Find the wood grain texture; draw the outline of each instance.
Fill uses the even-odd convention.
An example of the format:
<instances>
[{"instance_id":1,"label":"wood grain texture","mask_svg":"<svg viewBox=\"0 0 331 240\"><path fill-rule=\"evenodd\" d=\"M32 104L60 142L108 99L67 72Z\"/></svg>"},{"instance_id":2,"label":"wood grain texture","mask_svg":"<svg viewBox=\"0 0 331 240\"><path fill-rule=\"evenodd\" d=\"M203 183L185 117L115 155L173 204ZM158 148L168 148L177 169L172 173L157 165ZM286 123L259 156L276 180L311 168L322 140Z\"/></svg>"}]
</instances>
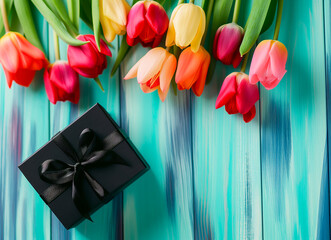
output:
<instances>
[{"instance_id":1,"label":"wood grain texture","mask_svg":"<svg viewBox=\"0 0 331 240\"><path fill-rule=\"evenodd\" d=\"M326 147L326 130L325 65L324 61L323 14L323 1L309 1L285 1L280 35L279 40L285 44L288 50L288 58L287 67L288 71L283 79L275 89L268 91L261 86L261 154L263 201L263 230L265 239L316 239L321 236L329 236L329 218L323 215L329 212L328 190Z\"/></svg>"},{"instance_id":2,"label":"wood grain texture","mask_svg":"<svg viewBox=\"0 0 331 240\"><path fill-rule=\"evenodd\" d=\"M50 211L29 183L20 172L17 167L20 163L28 157L47 141L49 136L48 133L49 124L48 113L49 113L48 102L42 83L42 74L38 73L29 88L25 88L14 83L11 89L9 90L4 74L1 69L0 90L0 177L0 239L50 239ZM34 18L39 34L43 36L43 32L47 32L48 26L42 16L35 11ZM41 41L46 52L48 49L48 39L46 33Z\"/></svg>"},{"instance_id":3,"label":"wood grain texture","mask_svg":"<svg viewBox=\"0 0 331 240\"><path fill-rule=\"evenodd\" d=\"M117 123L120 123L119 94L119 79L118 74L111 78L110 75L110 68L108 67L100 77L100 79L106 92L101 91L93 79L80 78L80 90L81 98L79 104L75 105L67 102L63 103L58 102L56 105L51 104L50 109L50 124L51 131L50 135L52 136L64 128L96 103L100 103L107 110ZM122 197L120 193L114 200L107 204L94 214L92 215L93 223L86 220L77 227L67 231L52 213L52 239L121 239L122 233ZM108 58L109 66L112 66L117 55L117 42L113 41L114 48L111 49L113 56L112 58ZM60 41L60 50L62 59L66 59L67 53L67 45ZM86 25L82 24L80 29L82 34L92 33L91 31ZM50 51L50 59L54 60L54 52ZM50 38L50 46L53 46L52 38ZM50 31L48 35L52 36L52 31Z\"/></svg>"}]
</instances>

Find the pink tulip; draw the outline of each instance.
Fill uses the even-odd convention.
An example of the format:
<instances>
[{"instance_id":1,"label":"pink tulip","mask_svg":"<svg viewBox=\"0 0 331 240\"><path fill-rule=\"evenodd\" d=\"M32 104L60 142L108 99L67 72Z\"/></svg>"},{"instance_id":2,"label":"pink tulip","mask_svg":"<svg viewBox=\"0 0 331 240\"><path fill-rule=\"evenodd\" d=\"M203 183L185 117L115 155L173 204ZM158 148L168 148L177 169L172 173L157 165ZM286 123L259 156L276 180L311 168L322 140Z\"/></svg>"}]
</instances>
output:
<instances>
[{"instance_id":1,"label":"pink tulip","mask_svg":"<svg viewBox=\"0 0 331 240\"><path fill-rule=\"evenodd\" d=\"M84 77L91 78L95 78L99 76L107 66L107 60L106 56L112 56L111 52L108 47L106 43L102 40L100 40L100 51L99 51L95 40L94 35L88 34L86 35L80 35L76 38L82 41L89 41L89 43L79 46L68 46L67 56L70 66L79 74Z\"/></svg>"},{"instance_id":2,"label":"pink tulip","mask_svg":"<svg viewBox=\"0 0 331 240\"><path fill-rule=\"evenodd\" d=\"M179 56L178 65L175 79L179 90L190 89L192 88L192 90L196 96L200 96L203 92L210 62L210 56L208 52L201 45L197 52L193 52L191 47L186 48Z\"/></svg>"},{"instance_id":3,"label":"pink tulip","mask_svg":"<svg viewBox=\"0 0 331 240\"><path fill-rule=\"evenodd\" d=\"M137 77L137 80L143 92L148 93L158 90L159 97L163 103L167 95L169 89L170 83L176 69L176 65L177 61L174 55L169 53L168 51L161 47L157 47L152 49L135 64L127 74L124 78L125 80Z\"/></svg>"},{"instance_id":4,"label":"pink tulip","mask_svg":"<svg viewBox=\"0 0 331 240\"><path fill-rule=\"evenodd\" d=\"M58 101L65 101L67 100L73 103L77 104L79 100L80 96L79 81L79 77L77 73L71 68L68 62L62 61L57 61L54 63L49 65L47 70L44 71L44 80L46 92L49 99L54 105Z\"/></svg>"},{"instance_id":5,"label":"pink tulip","mask_svg":"<svg viewBox=\"0 0 331 240\"><path fill-rule=\"evenodd\" d=\"M3 68L9 88L11 88L13 81L22 86L27 87L30 85L34 78L36 71L40 70L45 67L48 63L45 57L43 52L39 49L31 44L25 37L20 34L16 32L7 32L0 40L0 62Z\"/></svg>"},{"instance_id":6,"label":"pink tulip","mask_svg":"<svg viewBox=\"0 0 331 240\"><path fill-rule=\"evenodd\" d=\"M225 110L230 114L235 114L239 113L243 115L243 118L246 123L251 121L255 116L256 113L255 104L259 99L259 92L258 88L256 84L250 84L248 75L244 73L240 72L232 73L226 77L223 83L219 94L217 98L215 107L217 109L225 105Z\"/></svg>"},{"instance_id":7,"label":"pink tulip","mask_svg":"<svg viewBox=\"0 0 331 240\"><path fill-rule=\"evenodd\" d=\"M259 44L255 50L252 60L250 69L249 78L250 83L254 84L260 81L263 86L268 90L272 89L277 86L280 81L286 73L285 67L288 53L286 47L281 42L274 40L264 40Z\"/></svg>"},{"instance_id":8,"label":"pink tulip","mask_svg":"<svg viewBox=\"0 0 331 240\"><path fill-rule=\"evenodd\" d=\"M163 7L158 3L154 1L145 1L138 1L131 9L128 15L127 32L127 41L128 45L133 46L140 42L145 47L149 46L151 47L155 47L159 45L162 39L162 38L168 27L169 21L168 17Z\"/></svg>"},{"instance_id":9,"label":"pink tulip","mask_svg":"<svg viewBox=\"0 0 331 240\"><path fill-rule=\"evenodd\" d=\"M213 50L214 57L219 60L226 65L230 65L232 64L234 68L238 67L242 59L239 50L244 34L244 29L235 23L231 23L220 26L216 33L214 41Z\"/></svg>"}]
</instances>

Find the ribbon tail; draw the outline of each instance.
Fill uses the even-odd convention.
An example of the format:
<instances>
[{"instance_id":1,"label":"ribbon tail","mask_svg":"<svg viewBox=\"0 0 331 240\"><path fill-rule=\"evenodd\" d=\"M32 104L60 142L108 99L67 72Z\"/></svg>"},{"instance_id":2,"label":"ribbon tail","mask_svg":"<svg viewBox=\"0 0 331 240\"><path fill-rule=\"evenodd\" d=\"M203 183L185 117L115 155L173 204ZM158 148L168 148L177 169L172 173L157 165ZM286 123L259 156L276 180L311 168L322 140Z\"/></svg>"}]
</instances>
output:
<instances>
[{"instance_id":1,"label":"ribbon tail","mask_svg":"<svg viewBox=\"0 0 331 240\"><path fill-rule=\"evenodd\" d=\"M83 172L79 171L75 173L74 178L72 184L72 198L75 205L78 211L79 211L81 215L92 222L93 222L89 214L90 210L89 206L86 203L84 198L80 192L79 185L79 184L82 180L82 173Z\"/></svg>"},{"instance_id":2,"label":"ribbon tail","mask_svg":"<svg viewBox=\"0 0 331 240\"><path fill-rule=\"evenodd\" d=\"M100 200L104 200L103 199L108 193L106 189L105 189L94 179L85 171L84 172L84 173L88 182L91 186L94 191Z\"/></svg>"}]
</instances>

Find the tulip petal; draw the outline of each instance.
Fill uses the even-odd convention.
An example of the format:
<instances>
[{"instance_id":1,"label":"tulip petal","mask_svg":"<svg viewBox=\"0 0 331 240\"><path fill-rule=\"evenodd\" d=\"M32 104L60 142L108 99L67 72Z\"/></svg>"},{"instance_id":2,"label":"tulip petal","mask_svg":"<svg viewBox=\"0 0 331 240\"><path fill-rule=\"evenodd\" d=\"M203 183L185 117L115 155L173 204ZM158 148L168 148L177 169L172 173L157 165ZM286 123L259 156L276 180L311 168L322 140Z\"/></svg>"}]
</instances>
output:
<instances>
[{"instance_id":1,"label":"tulip petal","mask_svg":"<svg viewBox=\"0 0 331 240\"><path fill-rule=\"evenodd\" d=\"M236 101L238 110L240 114L246 114L259 99L259 92L258 88L256 84L250 84L247 79L243 79L238 85L236 97Z\"/></svg>"},{"instance_id":2,"label":"tulip petal","mask_svg":"<svg viewBox=\"0 0 331 240\"><path fill-rule=\"evenodd\" d=\"M162 91L159 87L158 92L158 94L161 101L164 102L166 98L167 94L168 93L170 84L169 84L167 88Z\"/></svg>"},{"instance_id":3,"label":"tulip petal","mask_svg":"<svg viewBox=\"0 0 331 240\"><path fill-rule=\"evenodd\" d=\"M169 87L171 80L174 74L176 69L176 65L177 61L175 56L171 54L170 53L164 62L164 63L160 72L160 86L161 92L165 92Z\"/></svg>"},{"instance_id":4,"label":"tulip petal","mask_svg":"<svg viewBox=\"0 0 331 240\"><path fill-rule=\"evenodd\" d=\"M154 2L150 4L147 10L146 17L146 19L149 25L157 35L163 35L167 29L168 28L169 20L167 15L164 9L161 5L156 2Z\"/></svg>"},{"instance_id":5,"label":"tulip petal","mask_svg":"<svg viewBox=\"0 0 331 240\"><path fill-rule=\"evenodd\" d=\"M221 107L222 107L230 101L230 99L234 97L235 96L237 87L236 78L237 73L232 73L226 77L223 83L220 91L216 101L215 108L217 109Z\"/></svg>"},{"instance_id":6,"label":"tulip petal","mask_svg":"<svg viewBox=\"0 0 331 240\"><path fill-rule=\"evenodd\" d=\"M145 18L146 10L144 4L144 2L140 1L142 2L138 2L133 6L128 15L127 34L130 38L135 38L139 36L143 30L145 26Z\"/></svg>"},{"instance_id":7,"label":"tulip petal","mask_svg":"<svg viewBox=\"0 0 331 240\"><path fill-rule=\"evenodd\" d=\"M203 62L202 67L200 71L199 76L197 80L193 85L192 87L192 91L193 91L195 95L199 97L203 92L206 80L207 75L210 62L210 56L208 52L204 49L206 56L204 61ZM201 48L203 48L202 46Z\"/></svg>"},{"instance_id":8,"label":"tulip petal","mask_svg":"<svg viewBox=\"0 0 331 240\"><path fill-rule=\"evenodd\" d=\"M251 64L249 75L249 80L251 84L256 84L259 80L259 76L264 75L267 70L268 65L269 61L269 52L272 44L271 40L264 40L257 46L254 52Z\"/></svg>"},{"instance_id":9,"label":"tulip petal","mask_svg":"<svg viewBox=\"0 0 331 240\"><path fill-rule=\"evenodd\" d=\"M6 49L6 51L2 50L1 52L0 50L0 61L3 67L8 71L13 73L17 71L21 67L20 64L20 56L19 52L16 47L18 46L11 39L5 35L1 38L0 43L0 45L2 49Z\"/></svg>"},{"instance_id":10,"label":"tulip petal","mask_svg":"<svg viewBox=\"0 0 331 240\"><path fill-rule=\"evenodd\" d=\"M160 47L151 49L141 60L141 63L138 69L138 73L137 76L138 83L144 83L146 82L160 72L161 68L166 56L167 51L164 49Z\"/></svg>"},{"instance_id":11,"label":"tulip petal","mask_svg":"<svg viewBox=\"0 0 331 240\"><path fill-rule=\"evenodd\" d=\"M243 115L244 122L248 123L249 122L253 119L254 119L254 118L256 114L256 110L255 105L250 109L250 111Z\"/></svg>"},{"instance_id":12,"label":"tulip petal","mask_svg":"<svg viewBox=\"0 0 331 240\"><path fill-rule=\"evenodd\" d=\"M242 59L241 55L238 49L234 55L233 59L232 60L232 64L234 68L237 68L239 65Z\"/></svg>"},{"instance_id":13,"label":"tulip petal","mask_svg":"<svg viewBox=\"0 0 331 240\"><path fill-rule=\"evenodd\" d=\"M194 38L191 43L191 47L193 52L197 52L199 49L201 42L201 40L203 36L205 31L206 17L204 12L202 8L199 7L201 13L199 26L196 34Z\"/></svg>"},{"instance_id":14,"label":"tulip petal","mask_svg":"<svg viewBox=\"0 0 331 240\"><path fill-rule=\"evenodd\" d=\"M224 25L221 26L221 28L220 26L216 32L213 44L213 54L214 58L217 58L218 44L219 37L222 29Z\"/></svg>"},{"instance_id":15,"label":"tulip petal","mask_svg":"<svg viewBox=\"0 0 331 240\"><path fill-rule=\"evenodd\" d=\"M137 77L137 75L138 69L141 63L142 59L142 57L129 71L125 76L124 79L125 80L131 79Z\"/></svg>"},{"instance_id":16,"label":"tulip petal","mask_svg":"<svg viewBox=\"0 0 331 240\"><path fill-rule=\"evenodd\" d=\"M54 104L56 104L58 98L57 95L56 90L52 85L49 78L49 74L48 69L44 71L44 82L46 93L50 102Z\"/></svg>"},{"instance_id":17,"label":"tulip petal","mask_svg":"<svg viewBox=\"0 0 331 240\"><path fill-rule=\"evenodd\" d=\"M166 47L169 47L175 44L175 36L176 34L174 25L173 21L175 17L176 16L178 11L183 5L178 5L173 11L170 19L167 33L166 38L166 44L165 42Z\"/></svg>"},{"instance_id":18,"label":"tulip petal","mask_svg":"<svg viewBox=\"0 0 331 240\"><path fill-rule=\"evenodd\" d=\"M225 109L227 113L231 115L231 114L235 114L239 113L238 109L237 108L236 101L235 97L231 98L225 105Z\"/></svg>"},{"instance_id":19,"label":"tulip petal","mask_svg":"<svg viewBox=\"0 0 331 240\"><path fill-rule=\"evenodd\" d=\"M143 92L146 93L150 93L154 91L159 88L158 86L153 88L151 88L145 84L140 84L140 86Z\"/></svg>"},{"instance_id":20,"label":"tulip petal","mask_svg":"<svg viewBox=\"0 0 331 240\"><path fill-rule=\"evenodd\" d=\"M139 37L141 40L141 42L146 44L147 43L152 43L154 41L155 37L156 36L154 31L153 30L148 24L145 24L143 31L140 33Z\"/></svg>"},{"instance_id":21,"label":"tulip petal","mask_svg":"<svg viewBox=\"0 0 331 240\"><path fill-rule=\"evenodd\" d=\"M287 55L288 55L286 47L281 42L277 41L272 45L270 52L269 51L270 61L270 65L272 74L279 79L283 78L283 77L286 72L285 67L287 59Z\"/></svg>"},{"instance_id":22,"label":"tulip petal","mask_svg":"<svg viewBox=\"0 0 331 240\"><path fill-rule=\"evenodd\" d=\"M33 80L35 75L35 71L34 70L24 69L19 69L17 72L13 73L5 70L5 73L7 81L9 87L10 89L13 81L14 81L18 84L25 87L29 87L29 86Z\"/></svg>"},{"instance_id":23,"label":"tulip petal","mask_svg":"<svg viewBox=\"0 0 331 240\"><path fill-rule=\"evenodd\" d=\"M125 0L113 0L109 1L103 0L101 4L103 9L103 15L110 19L114 22L120 25L124 25L124 27L127 23L127 17L128 13L127 10L131 8Z\"/></svg>"},{"instance_id":24,"label":"tulip petal","mask_svg":"<svg viewBox=\"0 0 331 240\"><path fill-rule=\"evenodd\" d=\"M201 18L201 12L200 7L197 6L191 3L187 3L189 4L181 4L184 5L182 8L180 8L173 21L174 26L176 35L175 38L176 45L182 48L186 47L187 46L191 43L198 33L199 26L201 21L204 22Z\"/></svg>"}]
</instances>

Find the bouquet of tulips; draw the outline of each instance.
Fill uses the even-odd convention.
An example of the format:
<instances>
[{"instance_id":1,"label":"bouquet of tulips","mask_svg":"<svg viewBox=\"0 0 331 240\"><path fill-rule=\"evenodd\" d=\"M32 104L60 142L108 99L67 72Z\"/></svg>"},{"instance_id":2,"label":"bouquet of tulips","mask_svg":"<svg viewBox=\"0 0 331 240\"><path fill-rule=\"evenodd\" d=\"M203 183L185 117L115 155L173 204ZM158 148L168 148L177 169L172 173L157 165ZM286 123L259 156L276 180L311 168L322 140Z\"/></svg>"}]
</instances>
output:
<instances>
[{"instance_id":1,"label":"bouquet of tulips","mask_svg":"<svg viewBox=\"0 0 331 240\"><path fill-rule=\"evenodd\" d=\"M259 90L257 85L258 81L268 90L276 87L286 72L287 48L278 40L283 4L283 0L254 0L250 14L244 28L237 24L242 0L203 0L201 6L195 5L194 0L185 3L184 0L179 0L169 18L163 6L167 0L151 1L133 1L132 6L125 0L67 0L67 4L60 0L0 0L2 17L0 21L0 32L3 36L0 40L0 62L3 67L9 88L13 81L27 88L33 80L36 71L44 69L44 82L48 98L53 103L69 100L74 103L79 102L79 75L94 79L102 89L101 83L98 77L107 66L107 56L112 57L109 47L116 36L123 35L118 55L111 72L113 75L131 48L138 44L151 49L129 70L124 79L136 78L143 92L148 93L157 90L161 101L165 101L171 82L180 90L191 89L196 96L200 96L213 75L217 59L226 65L232 65L235 69L241 64L241 71L232 73L226 77L223 83L216 101L216 108L224 107L229 114L242 114L245 122L251 121L256 115L255 104L259 99ZM54 30L55 62L50 63L45 56L43 48L34 26L31 11L32 4L36 7ZM273 39L261 41L254 51L248 76L245 71L251 49L255 46L260 35L272 25L276 14L276 21ZM59 45L59 38L68 44L67 61L60 60ZM93 34L79 34L79 20L81 19L93 30ZM11 30L11 22L15 22L15 16L19 21L23 34ZM233 6L232 21L228 21Z\"/></svg>"}]
</instances>

